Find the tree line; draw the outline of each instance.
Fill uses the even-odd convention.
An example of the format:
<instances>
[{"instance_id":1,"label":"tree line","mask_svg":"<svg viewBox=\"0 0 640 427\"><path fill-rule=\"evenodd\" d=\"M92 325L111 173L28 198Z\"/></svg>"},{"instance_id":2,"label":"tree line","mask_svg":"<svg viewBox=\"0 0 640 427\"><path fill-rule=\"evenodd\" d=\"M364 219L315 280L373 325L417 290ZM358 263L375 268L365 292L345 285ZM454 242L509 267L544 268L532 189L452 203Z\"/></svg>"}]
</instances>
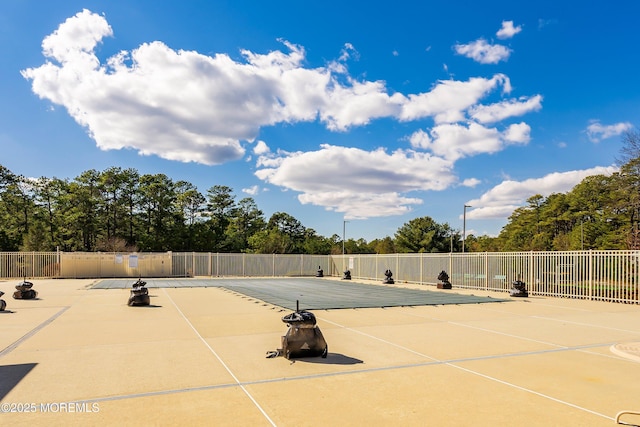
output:
<instances>
[{"instance_id":1,"label":"tree line","mask_svg":"<svg viewBox=\"0 0 640 427\"><path fill-rule=\"evenodd\" d=\"M460 232L427 216L413 219L399 228L394 235L368 242L362 238L343 241L337 234L325 238L286 212L276 212L267 220L251 196L237 200L231 187L213 184L204 195L190 182L173 180L164 174L140 174L137 170L112 167L102 171L88 170L72 180L42 177L35 179L17 175L0 164L0 251L139 251L185 251L206 252L340 254L344 250L348 254L375 253L460 252L462 245ZM587 177L570 191L547 196L535 195L529 198L526 205L515 210L497 237L468 235L465 241L466 251L554 251L598 249L640 249L640 133L631 130L624 135L619 172L609 176L599 175Z\"/></svg>"},{"instance_id":2,"label":"tree line","mask_svg":"<svg viewBox=\"0 0 640 427\"><path fill-rule=\"evenodd\" d=\"M625 133L622 138L622 146L617 162L620 166L619 171L609 176L597 175L587 177L567 193L557 193L544 197L538 194L527 199L527 205L516 209L509 218L508 222L497 237L470 236L465 245L472 251L542 251L593 250L640 250L640 232L638 223L640 219L640 134L636 129Z\"/></svg>"},{"instance_id":3,"label":"tree line","mask_svg":"<svg viewBox=\"0 0 640 427\"><path fill-rule=\"evenodd\" d=\"M189 251L204 252L341 254L344 246L345 253L387 253L423 251L449 251L451 241L455 250L460 250L460 236L446 224L442 225L427 217L416 219L400 228L393 239L389 237L368 242L363 239L350 239L344 242L337 234L325 238L286 212L276 212L267 220L251 196L237 200L231 187L214 184L204 195L190 182L173 180L164 174L140 174L137 170L112 167L102 171L88 170L72 180L42 177L35 179L17 175L0 164L0 251L123 251Z\"/></svg>"}]
</instances>

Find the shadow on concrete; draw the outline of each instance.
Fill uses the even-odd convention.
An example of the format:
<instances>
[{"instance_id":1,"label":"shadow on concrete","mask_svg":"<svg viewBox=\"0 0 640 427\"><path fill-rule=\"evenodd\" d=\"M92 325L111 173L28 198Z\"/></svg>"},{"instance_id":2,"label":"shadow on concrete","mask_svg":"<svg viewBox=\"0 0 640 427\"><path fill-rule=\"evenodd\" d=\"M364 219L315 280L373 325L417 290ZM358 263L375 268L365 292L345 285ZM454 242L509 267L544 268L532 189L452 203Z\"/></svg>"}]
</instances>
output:
<instances>
[{"instance_id":1,"label":"shadow on concrete","mask_svg":"<svg viewBox=\"0 0 640 427\"><path fill-rule=\"evenodd\" d=\"M150 305L145 305L131 306L129 307L138 308L142 308L140 309L147 308L159 308L163 307L161 305L157 305L149 304Z\"/></svg>"},{"instance_id":2,"label":"shadow on concrete","mask_svg":"<svg viewBox=\"0 0 640 427\"><path fill-rule=\"evenodd\" d=\"M299 361L303 362L323 364L344 365L353 365L357 364L364 363L362 360L344 355L339 353L333 353L329 352L326 358L316 357L311 357L291 359L293 361Z\"/></svg>"},{"instance_id":3,"label":"shadow on concrete","mask_svg":"<svg viewBox=\"0 0 640 427\"><path fill-rule=\"evenodd\" d=\"M0 401L38 364L34 363L26 363L28 364L8 365L0 365L0 378L3 378L0 382Z\"/></svg>"}]
</instances>

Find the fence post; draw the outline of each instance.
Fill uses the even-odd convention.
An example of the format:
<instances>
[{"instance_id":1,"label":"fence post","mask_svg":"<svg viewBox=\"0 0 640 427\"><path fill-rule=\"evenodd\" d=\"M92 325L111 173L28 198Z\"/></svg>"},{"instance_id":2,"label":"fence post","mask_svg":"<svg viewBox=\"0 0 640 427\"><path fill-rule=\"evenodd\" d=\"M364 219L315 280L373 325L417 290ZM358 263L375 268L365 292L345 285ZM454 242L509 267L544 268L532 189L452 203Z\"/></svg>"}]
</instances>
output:
<instances>
[{"instance_id":1,"label":"fence post","mask_svg":"<svg viewBox=\"0 0 640 427\"><path fill-rule=\"evenodd\" d=\"M533 263L534 256L534 252L530 250L529 255L528 270L528 277L529 289L534 289L533 284L534 286L534 261ZM537 291L537 287L535 290Z\"/></svg>"},{"instance_id":2,"label":"fence post","mask_svg":"<svg viewBox=\"0 0 640 427\"><path fill-rule=\"evenodd\" d=\"M196 253L194 252L192 252L192 257L191 276L194 277L196 276Z\"/></svg>"},{"instance_id":3,"label":"fence post","mask_svg":"<svg viewBox=\"0 0 640 427\"><path fill-rule=\"evenodd\" d=\"M592 249L589 250L588 267L588 282L589 296L589 300L593 300L593 256Z\"/></svg>"},{"instance_id":4,"label":"fence post","mask_svg":"<svg viewBox=\"0 0 640 427\"><path fill-rule=\"evenodd\" d=\"M485 291L488 290L489 282L489 269L488 252L485 251Z\"/></svg>"}]
</instances>

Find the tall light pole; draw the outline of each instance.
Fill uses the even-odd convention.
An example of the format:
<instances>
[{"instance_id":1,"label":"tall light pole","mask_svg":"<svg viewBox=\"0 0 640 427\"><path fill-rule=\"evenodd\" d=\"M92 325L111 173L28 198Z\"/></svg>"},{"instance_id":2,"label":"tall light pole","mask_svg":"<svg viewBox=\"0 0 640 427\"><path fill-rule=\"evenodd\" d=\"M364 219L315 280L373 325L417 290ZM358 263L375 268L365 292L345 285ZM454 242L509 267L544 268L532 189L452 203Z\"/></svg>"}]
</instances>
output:
<instances>
[{"instance_id":1,"label":"tall light pole","mask_svg":"<svg viewBox=\"0 0 640 427\"><path fill-rule=\"evenodd\" d=\"M464 204L463 215L463 232L462 249L463 254L465 251L466 230L466 209L472 207L469 205Z\"/></svg>"}]
</instances>

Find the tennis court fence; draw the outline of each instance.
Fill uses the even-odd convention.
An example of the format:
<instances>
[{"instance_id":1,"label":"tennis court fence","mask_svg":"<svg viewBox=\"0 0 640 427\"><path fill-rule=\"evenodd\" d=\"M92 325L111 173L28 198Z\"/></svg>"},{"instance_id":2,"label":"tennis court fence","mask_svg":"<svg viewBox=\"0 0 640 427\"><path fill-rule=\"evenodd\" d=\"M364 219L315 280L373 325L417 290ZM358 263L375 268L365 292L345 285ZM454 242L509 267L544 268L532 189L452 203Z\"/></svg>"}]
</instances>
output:
<instances>
[{"instance_id":1,"label":"tennis court fence","mask_svg":"<svg viewBox=\"0 0 640 427\"><path fill-rule=\"evenodd\" d=\"M530 294L632 303L640 303L638 276L640 265L640 251L617 251L608 251L469 253L368 254L328 255L250 254L179 252L147 253L39 252L0 252L0 278L104 278L153 277L216 277L233 276L250 277L315 276L320 268L325 276L342 277L345 270L349 270L353 279L383 280L385 270L392 270L394 281L430 285L436 285L438 273L444 270L448 273L453 287L506 292L512 287L512 282L519 279L525 282Z\"/></svg>"}]
</instances>

